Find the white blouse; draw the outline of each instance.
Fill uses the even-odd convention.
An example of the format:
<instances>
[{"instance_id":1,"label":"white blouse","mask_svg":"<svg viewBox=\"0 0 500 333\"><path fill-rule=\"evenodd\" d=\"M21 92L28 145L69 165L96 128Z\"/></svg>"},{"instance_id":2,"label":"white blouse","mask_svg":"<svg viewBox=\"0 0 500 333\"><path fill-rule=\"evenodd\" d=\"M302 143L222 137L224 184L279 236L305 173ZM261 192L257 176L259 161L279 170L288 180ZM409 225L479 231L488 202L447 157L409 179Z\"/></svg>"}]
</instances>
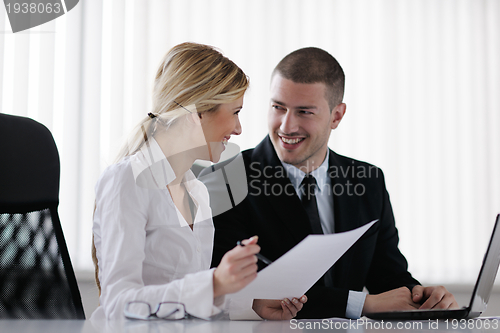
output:
<instances>
[{"instance_id":1,"label":"white blouse","mask_svg":"<svg viewBox=\"0 0 500 333\"><path fill-rule=\"evenodd\" d=\"M187 312L198 317L207 318L220 312L224 298L218 299L214 305L213 292L213 272L210 268L212 253L214 231L209 204L209 196L206 188L189 170L184 176L186 188L197 207L192 230L175 205L166 186L175 179L175 175L156 141L151 139L140 151L107 168L101 176L96 185L96 207L93 226L94 239L99 268L99 278L101 285L100 305L92 315L92 319L124 319L123 311L127 302L137 300L149 302L153 308L161 301L174 301L184 303Z\"/></svg>"}]
</instances>

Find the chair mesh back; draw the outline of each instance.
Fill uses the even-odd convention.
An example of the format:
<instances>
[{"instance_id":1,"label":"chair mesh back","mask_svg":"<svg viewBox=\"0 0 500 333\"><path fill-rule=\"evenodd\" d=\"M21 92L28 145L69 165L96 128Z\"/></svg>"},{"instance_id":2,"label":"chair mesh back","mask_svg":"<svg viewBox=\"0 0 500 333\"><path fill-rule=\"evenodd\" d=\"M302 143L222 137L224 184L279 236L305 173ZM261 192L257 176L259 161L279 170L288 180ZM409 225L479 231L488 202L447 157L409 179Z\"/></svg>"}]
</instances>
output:
<instances>
[{"instance_id":1,"label":"chair mesh back","mask_svg":"<svg viewBox=\"0 0 500 333\"><path fill-rule=\"evenodd\" d=\"M79 317L72 301L72 296L52 222L51 212L48 208L40 211L18 214L0 214L0 318L7 318L30 319L45 318L74 319Z\"/></svg>"},{"instance_id":2,"label":"chair mesh back","mask_svg":"<svg viewBox=\"0 0 500 333\"><path fill-rule=\"evenodd\" d=\"M29 118L9 115L0 113L0 198L0 318L37 318L84 319L85 316L77 283L62 230L57 211L59 200L60 165L57 147L50 131L43 125Z\"/></svg>"}]
</instances>

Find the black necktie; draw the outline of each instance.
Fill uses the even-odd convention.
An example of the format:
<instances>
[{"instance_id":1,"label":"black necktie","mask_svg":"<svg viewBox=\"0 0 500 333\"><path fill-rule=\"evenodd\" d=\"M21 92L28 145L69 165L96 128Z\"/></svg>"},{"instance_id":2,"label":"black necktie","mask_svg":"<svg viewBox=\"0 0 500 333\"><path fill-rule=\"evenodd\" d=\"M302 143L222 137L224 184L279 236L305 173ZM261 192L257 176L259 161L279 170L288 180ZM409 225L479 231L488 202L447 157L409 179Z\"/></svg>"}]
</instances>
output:
<instances>
[{"instance_id":1,"label":"black necktie","mask_svg":"<svg viewBox=\"0 0 500 333\"><path fill-rule=\"evenodd\" d=\"M304 178L301 184L302 198L301 200L309 218L313 234L323 234L323 231L321 225L315 193L315 189L317 186L316 180L313 175L307 174Z\"/></svg>"},{"instance_id":2,"label":"black necktie","mask_svg":"<svg viewBox=\"0 0 500 333\"><path fill-rule=\"evenodd\" d=\"M324 234L321 225L315 192L315 188L317 187L317 183L315 177L309 174L307 174L304 178L301 184L302 196L301 200L309 218L313 234ZM333 266L324 274L324 280L325 286L329 287L333 287Z\"/></svg>"}]
</instances>

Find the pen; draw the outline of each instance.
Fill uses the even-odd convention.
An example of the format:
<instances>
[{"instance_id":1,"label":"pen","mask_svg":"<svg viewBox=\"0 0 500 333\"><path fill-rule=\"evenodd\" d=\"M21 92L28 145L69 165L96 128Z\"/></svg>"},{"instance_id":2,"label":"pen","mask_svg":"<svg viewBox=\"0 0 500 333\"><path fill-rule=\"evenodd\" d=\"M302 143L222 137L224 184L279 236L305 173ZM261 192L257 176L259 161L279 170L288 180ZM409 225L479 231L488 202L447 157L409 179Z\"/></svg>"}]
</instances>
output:
<instances>
[{"instance_id":1,"label":"pen","mask_svg":"<svg viewBox=\"0 0 500 333\"><path fill-rule=\"evenodd\" d=\"M259 253L256 254L256 255L258 259L265 263L266 265L270 265L272 262L272 261L268 259ZM241 241L237 241L237 245L244 246L245 246Z\"/></svg>"}]
</instances>

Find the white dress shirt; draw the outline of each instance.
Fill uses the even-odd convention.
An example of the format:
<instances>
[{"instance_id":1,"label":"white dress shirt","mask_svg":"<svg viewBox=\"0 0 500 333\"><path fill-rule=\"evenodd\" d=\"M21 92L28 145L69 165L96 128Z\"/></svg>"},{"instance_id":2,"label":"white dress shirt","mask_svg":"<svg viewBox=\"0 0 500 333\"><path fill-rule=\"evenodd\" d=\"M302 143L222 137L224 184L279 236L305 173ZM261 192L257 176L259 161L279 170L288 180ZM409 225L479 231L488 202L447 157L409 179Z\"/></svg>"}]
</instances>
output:
<instances>
[{"instance_id":1,"label":"white dress shirt","mask_svg":"<svg viewBox=\"0 0 500 333\"><path fill-rule=\"evenodd\" d=\"M315 194L317 202L319 215L322 228L324 234L331 234L335 232L334 225L334 205L332 195L333 195L332 188L331 179L328 175L329 161L329 154L328 151L322 165L310 173L315 177L318 186L315 189ZM346 310L346 318L356 319L360 318L364 304L366 293L350 290ZM282 162L283 165L291 182L295 189L299 198L302 199L302 191L300 190L300 186L306 174L304 171L290 164Z\"/></svg>"},{"instance_id":2,"label":"white dress shirt","mask_svg":"<svg viewBox=\"0 0 500 333\"><path fill-rule=\"evenodd\" d=\"M218 298L214 303L213 292L213 269L209 270L212 256L214 230L209 203L209 195L205 186L195 178L190 169L184 176L185 185L196 207L192 230L174 203L166 186L175 179L175 174L158 144L155 140L150 140L140 151L107 168L101 176L96 185L96 207L93 226L94 239L99 268L99 278L101 285L100 305L92 315L92 319L122 319L125 305L130 301L139 300L149 302L153 309L158 303L166 301L180 302L184 304L188 313L198 317L207 318L220 312L224 302L224 297ZM245 306L246 310L252 305L248 302ZM254 319L260 318L253 312Z\"/></svg>"}]
</instances>

